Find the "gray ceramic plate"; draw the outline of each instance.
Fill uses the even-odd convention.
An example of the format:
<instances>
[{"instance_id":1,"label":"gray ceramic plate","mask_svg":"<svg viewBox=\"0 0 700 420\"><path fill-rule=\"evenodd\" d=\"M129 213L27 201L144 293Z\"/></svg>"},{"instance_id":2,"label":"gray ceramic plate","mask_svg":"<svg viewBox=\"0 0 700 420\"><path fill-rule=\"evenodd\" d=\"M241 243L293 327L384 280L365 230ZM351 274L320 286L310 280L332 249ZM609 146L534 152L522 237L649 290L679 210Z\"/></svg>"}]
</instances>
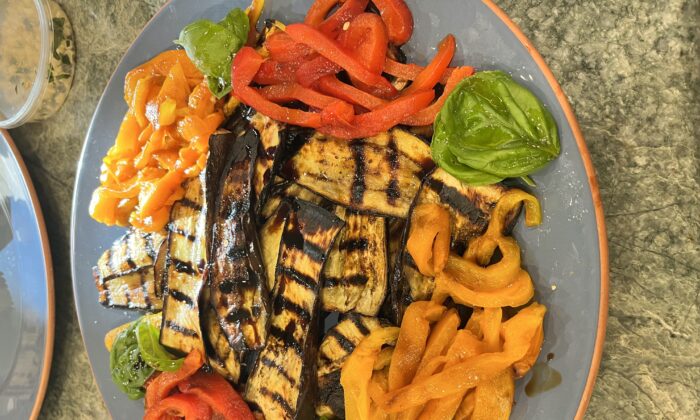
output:
<instances>
[{"instance_id":1,"label":"gray ceramic plate","mask_svg":"<svg viewBox=\"0 0 700 420\"><path fill-rule=\"evenodd\" d=\"M415 19L415 34L405 52L415 61L423 62L434 53L434 47L446 33L453 33L458 41L459 61L483 69L503 69L536 93L551 110L560 128L562 155L557 161L533 177L539 186L534 191L543 204L544 222L538 229L517 228L516 234L524 250L524 262L537 285L537 299L549 307L542 358L549 354L554 357L548 364L562 374L562 383L553 389L530 397L523 391L529 377L518 382L513 418L569 419L582 416L591 393L602 350L607 310L607 250L602 212L593 169L583 140L571 110L561 90L539 55L513 23L489 1L470 0L432 1L408 0ZM97 381L110 411L115 418L136 418L144 413L142 403L130 401L111 383L108 365L108 354L103 345L103 337L108 330L138 316L134 313L107 309L98 304L91 269L104 249L121 234L121 230L102 226L89 218L88 209L91 193L98 184L100 161L113 141L127 107L123 100L123 81L128 70L151 58L163 50L172 48L181 27L198 18L220 19L234 6L248 6L245 0L172 0L150 22L123 58L106 89L94 115L81 158L73 206L72 249L74 291L83 335ZM289 22L302 20L312 0L268 0L265 16Z\"/></svg>"},{"instance_id":2,"label":"gray ceramic plate","mask_svg":"<svg viewBox=\"0 0 700 420\"><path fill-rule=\"evenodd\" d=\"M0 419L18 419L37 418L44 397L50 369L53 346L54 324L54 291L50 250L40 207L30 179L19 154L7 132L0 129L0 338Z\"/></svg>"}]
</instances>

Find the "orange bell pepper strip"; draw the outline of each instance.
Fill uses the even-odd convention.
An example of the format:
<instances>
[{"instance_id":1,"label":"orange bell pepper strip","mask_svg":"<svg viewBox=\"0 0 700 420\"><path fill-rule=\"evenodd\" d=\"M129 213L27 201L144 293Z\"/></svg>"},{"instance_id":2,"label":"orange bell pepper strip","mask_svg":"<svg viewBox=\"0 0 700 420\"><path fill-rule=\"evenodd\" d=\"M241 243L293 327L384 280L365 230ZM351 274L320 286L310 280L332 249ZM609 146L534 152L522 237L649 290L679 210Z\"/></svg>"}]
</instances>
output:
<instances>
[{"instance_id":1,"label":"orange bell pepper strip","mask_svg":"<svg viewBox=\"0 0 700 420\"><path fill-rule=\"evenodd\" d=\"M322 56L346 70L350 76L373 88L372 93L378 96L390 98L396 96L396 89L384 78L379 74L373 72L366 67L335 41L317 29L302 23L298 23L287 26L286 31L295 41L305 44L312 48Z\"/></svg>"},{"instance_id":2,"label":"orange bell pepper strip","mask_svg":"<svg viewBox=\"0 0 700 420\"><path fill-rule=\"evenodd\" d=\"M456 42L453 35L447 35L438 46L438 52L430 63L418 74L409 87L402 91L402 95L412 92L421 90L432 89L441 79L448 67L454 56L456 48Z\"/></svg>"},{"instance_id":3,"label":"orange bell pepper strip","mask_svg":"<svg viewBox=\"0 0 700 420\"><path fill-rule=\"evenodd\" d=\"M491 379L482 382L474 389L474 408L471 417L472 420L508 420L512 409L514 394L514 381L513 374L511 369L506 369Z\"/></svg>"},{"instance_id":4,"label":"orange bell pepper strip","mask_svg":"<svg viewBox=\"0 0 700 420\"><path fill-rule=\"evenodd\" d=\"M535 303L520 311L503 325L502 331L504 338L503 351L495 353L484 353L471 357L427 378L388 392L377 399L377 406L388 413L397 413L413 407L425 404L429 400L440 398L464 392L476 386L483 381L493 378L525 356L538 329L541 325L546 309L541 305Z\"/></svg>"},{"instance_id":5,"label":"orange bell pepper strip","mask_svg":"<svg viewBox=\"0 0 700 420\"><path fill-rule=\"evenodd\" d=\"M202 401L209 405L214 413L215 417L227 420L254 420L254 417L250 409L238 393L236 392L228 381L218 374L199 371L178 384L178 388L182 393L194 395Z\"/></svg>"},{"instance_id":6,"label":"orange bell pepper strip","mask_svg":"<svg viewBox=\"0 0 700 420\"><path fill-rule=\"evenodd\" d=\"M393 327L379 328L373 331L359 343L344 363L341 371L340 382L343 388L345 407L345 415L348 420L370 420L371 416L371 400L369 392L375 362L384 345L389 345L395 343L399 334L399 328Z\"/></svg>"},{"instance_id":7,"label":"orange bell pepper strip","mask_svg":"<svg viewBox=\"0 0 700 420\"><path fill-rule=\"evenodd\" d=\"M169 420L174 417L179 418L183 417L187 419L206 420L212 418L212 410L206 403L194 395L180 394L175 394L160 401L155 405L147 408L144 416L144 420Z\"/></svg>"},{"instance_id":8,"label":"orange bell pepper strip","mask_svg":"<svg viewBox=\"0 0 700 420\"><path fill-rule=\"evenodd\" d=\"M346 139L361 138L367 138L389 130L401 122L403 119L428 105L432 100L435 92L431 91L421 92L414 93L406 96L402 96L372 111L362 114L356 116L352 125L348 127L340 122L336 124L327 124L320 127L318 131L324 134Z\"/></svg>"},{"instance_id":9,"label":"orange bell pepper strip","mask_svg":"<svg viewBox=\"0 0 700 420\"><path fill-rule=\"evenodd\" d=\"M470 390L466 395L462 401L456 413L455 412L454 420L470 420L474 409L475 399L475 394L473 390Z\"/></svg>"},{"instance_id":10,"label":"orange bell pepper strip","mask_svg":"<svg viewBox=\"0 0 700 420\"><path fill-rule=\"evenodd\" d=\"M450 214L443 206L434 203L418 205L412 212L410 229L406 247L419 270L425 276L433 277L444 269L448 261L451 239Z\"/></svg>"},{"instance_id":11,"label":"orange bell pepper strip","mask_svg":"<svg viewBox=\"0 0 700 420\"><path fill-rule=\"evenodd\" d=\"M475 291L464 285L449 271L446 270L438 274L435 279L435 291L434 289L432 300L436 302L443 302L447 297L451 297L457 303L468 306L487 307L493 308L506 306L517 307L524 305L534 296L534 287L531 279L527 271L521 270L514 281L504 288L500 289L485 291Z\"/></svg>"},{"instance_id":12,"label":"orange bell pepper strip","mask_svg":"<svg viewBox=\"0 0 700 420\"><path fill-rule=\"evenodd\" d=\"M419 367L421 359L425 349L430 331L430 323L438 320L445 311L445 307L429 301L418 301L409 305L404 314L398 339L394 350L389 368L389 390L396 390L410 383Z\"/></svg>"},{"instance_id":13,"label":"orange bell pepper strip","mask_svg":"<svg viewBox=\"0 0 700 420\"><path fill-rule=\"evenodd\" d=\"M502 196L496 204L489 223L485 236L496 237L502 235L508 215L512 212L516 211L521 202L525 207L525 222L527 227L533 227L542 223L542 215L540 203L534 196L518 189L511 189Z\"/></svg>"},{"instance_id":14,"label":"orange bell pepper strip","mask_svg":"<svg viewBox=\"0 0 700 420\"><path fill-rule=\"evenodd\" d=\"M495 352L500 351L500 335L502 316L502 308L484 308L482 316L480 320L480 328L482 332L485 346L487 352Z\"/></svg>"},{"instance_id":15,"label":"orange bell pepper strip","mask_svg":"<svg viewBox=\"0 0 700 420\"><path fill-rule=\"evenodd\" d=\"M175 389L180 382L196 373L204 362L203 354L196 350L189 353L186 357L180 369L174 372L163 372L150 383L146 389L145 400L145 405L147 409L156 406L168 396L173 389Z\"/></svg>"},{"instance_id":16,"label":"orange bell pepper strip","mask_svg":"<svg viewBox=\"0 0 700 420\"><path fill-rule=\"evenodd\" d=\"M373 0L373 1L386 25L390 41L397 45L401 45L407 42L412 36L414 24L412 14L409 8L406 4L404 0Z\"/></svg>"},{"instance_id":17,"label":"orange bell pepper strip","mask_svg":"<svg viewBox=\"0 0 700 420\"><path fill-rule=\"evenodd\" d=\"M461 81L474 74L474 67L465 66L454 69L454 70L450 75L446 82L445 88L441 96L429 106L408 117L402 121L402 124L413 126L421 126L432 125L447 99L452 92Z\"/></svg>"},{"instance_id":18,"label":"orange bell pepper strip","mask_svg":"<svg viewBox=\"0 0 700 420\"><path fill-rule=\"evenodd\" d=\"M512 283L517 277L521 269L520 249L515 239L511 237L499 237L494 240L498 247L501 251L503 256L501 260L494 264L484 267L479 264L483 261L477 261L467 252L467 258L463 258L453 254L449 256L446 262L446 268L460 283L473 290L478 291L485 291L502 289Z\"/></svg>"}]
</instances>

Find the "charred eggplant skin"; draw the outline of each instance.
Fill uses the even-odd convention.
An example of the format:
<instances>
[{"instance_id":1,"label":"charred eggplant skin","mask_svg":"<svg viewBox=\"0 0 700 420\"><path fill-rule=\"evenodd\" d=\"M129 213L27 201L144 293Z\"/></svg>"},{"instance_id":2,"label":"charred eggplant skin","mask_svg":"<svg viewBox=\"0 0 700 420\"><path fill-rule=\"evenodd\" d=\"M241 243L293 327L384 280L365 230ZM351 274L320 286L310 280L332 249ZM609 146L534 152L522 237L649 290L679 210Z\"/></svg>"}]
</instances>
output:
<instances>
[{"instance_id":1,"label":"charred eggplant skin","mask_svg":"<svg viewBox=\"0 0 700 420\"><path fill-rule=\"evenodd\" d=\"M275 280L273 287L272 314L267 342L260 354L248 381L245 394L246 398L265 418L284 419L299 418L302 407L306 406L306 399L315 382L311 378L315 370L317 337L320 325L318 317L321 271L334 240L343 225L341 220L329 212L311 203L296 200L283 202L281 211L288 214L281 241Z\"/></svg>"},{"instance_id":2,"label":"charred eggplant skin","mask_svg":"<svg viewBox=\"0 0 700 420\"><path fill-rule=\"evenodd\" d=\"M269 314L269 306L265 275L254 225L251 213L254 205L253 176L258 147L258 138L253 132L247 131L240 136L230 133L228 139L233 145L219 189L219 197L216 204L212 233L213 241L209 271L210 303L216 312L219 324L226 335L230 345L235 351L258 350L265 344Z\"/></svg>"}]
</instances>

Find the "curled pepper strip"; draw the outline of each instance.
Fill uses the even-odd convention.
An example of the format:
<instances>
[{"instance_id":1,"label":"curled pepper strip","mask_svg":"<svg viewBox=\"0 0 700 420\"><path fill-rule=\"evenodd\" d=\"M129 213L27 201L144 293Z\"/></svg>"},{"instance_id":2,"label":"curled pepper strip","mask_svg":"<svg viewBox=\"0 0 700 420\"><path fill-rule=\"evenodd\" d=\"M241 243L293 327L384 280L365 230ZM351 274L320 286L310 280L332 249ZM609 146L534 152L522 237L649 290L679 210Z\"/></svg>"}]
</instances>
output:
<instances>
[{"instance_id":1,"label":"curled pepper strip","mask_svg":"<svg viewBox=\"0 0 700 420\"><path fill-rule=\"evenodd\" d=\"M422 275L433 277L444 269L448 262L451 236L449 212L440 204L420 204L413 210L411 218L411 225L406 247Z\"/></svg>"},{"instance_id":2,"label":"curled pepper strip","mask_svg":"<svg viewBox=\"0 0 700 420\"><path fill-rule=\"evenodd\" d=\"M438 274L435 279L435 290L433 294L432 300L439 303L444 302L449 296L456 302L463 305L475 307L494 308L507 306L514 307L518 307L523 305L530 301L534 295L534 287L531 279L529 275L525 270L521 270L515 280L507 286L501 289L489 291L475 291L465 286L448 271L444 271Z\"/></svg>"},{"instance_id":3,"label":"curled pepper strip","mask_svg":"<svg viewBox=\"0 0 700 420\"><path fill-rule=\"evenodd\" d=\"M404 314L398 339L393 353L389 370L389 390L394 390L402 387L410 383L419 367L421 357L425 350L430 330L430 323L439 320L446 308L428 300L411 303Z\"/></svg>"},{"instance_id":4,"label":"curled pepper strip","mask_svg":"<svg viewBox=\"0 0 700 420\"><path fill-rule=\"evenodd\" d=\"M504 340L503 351L495 353L484 353L471 357L427 378L388 392L378 398L377 403L378 407L388 413L397 413L413 407L425 404L429 400L451 396L475 387L481 382L495 377L508 368L517 361L525 357L538 330L541 326L546 310L543 305L534 303L520 312L503 324L502 333Z\"/></svg>"},{"instance_id":5,"label":"curled pepper strip","mask_svg":"<svg viewBox=\"0 0 700 420\"><path fill-rule=\"evenodd\" d=\"M344 399L346 411L346 418L356 420L370 420L371 416L370 382L372 378L373 368L383 346L393 344L399 335L399 329L395 327L388 327L374 330L360 342L344 363L341 372L340 382L344 391Z\"/></svg>"},{"instance_id":6,"label":"curled pepper strip","mask_svg":"<svg viewBox=\"0 0 700 420\"><path fill-rule=\"evenodd\" d=\"M511 237L498 237L494 239L503 256L501 260L494 264L484 267L469 257L465 258L454 255L450 255L447 261L446 268L452 276L465 286L476 291L482 291L497 290L506 287L516 279L521 267L520 249L515 239Z\"/></svg>"}]
</instances>

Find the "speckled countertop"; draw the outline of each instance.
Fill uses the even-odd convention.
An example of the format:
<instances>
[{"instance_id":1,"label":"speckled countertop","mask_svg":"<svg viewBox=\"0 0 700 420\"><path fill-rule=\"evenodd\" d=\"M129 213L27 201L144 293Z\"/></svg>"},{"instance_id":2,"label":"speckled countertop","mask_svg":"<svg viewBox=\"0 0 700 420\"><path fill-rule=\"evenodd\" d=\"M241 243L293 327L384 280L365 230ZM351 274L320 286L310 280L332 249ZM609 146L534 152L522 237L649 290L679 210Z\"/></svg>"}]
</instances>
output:
<instances>
[{"instance_id":1,"label":"speckled countertop","mask_svg":"<svg viewBox=\"0 0 700 420\"><path fill-rule=\"evenodd\" d=\"M610 246L610 305L607 337L601 370L588 412L588 418L657 418L694 419L700 411L700 56L700 5L698 0L629 1L625 0L497 0L539 49L572 102L596 167L605 210ZM41 417L53 419L95 419L108 417L93 379L81 338L73 304L69 260L69 213L78 157L93 110L117 62L144 25L166 0L59 0L74 25L78 55L74 86L63 109L50 120L10 131L25 159L39 195L47 222L55 267L56 301L56 338L53 368Z\"/></svg>"}]
</instances>

